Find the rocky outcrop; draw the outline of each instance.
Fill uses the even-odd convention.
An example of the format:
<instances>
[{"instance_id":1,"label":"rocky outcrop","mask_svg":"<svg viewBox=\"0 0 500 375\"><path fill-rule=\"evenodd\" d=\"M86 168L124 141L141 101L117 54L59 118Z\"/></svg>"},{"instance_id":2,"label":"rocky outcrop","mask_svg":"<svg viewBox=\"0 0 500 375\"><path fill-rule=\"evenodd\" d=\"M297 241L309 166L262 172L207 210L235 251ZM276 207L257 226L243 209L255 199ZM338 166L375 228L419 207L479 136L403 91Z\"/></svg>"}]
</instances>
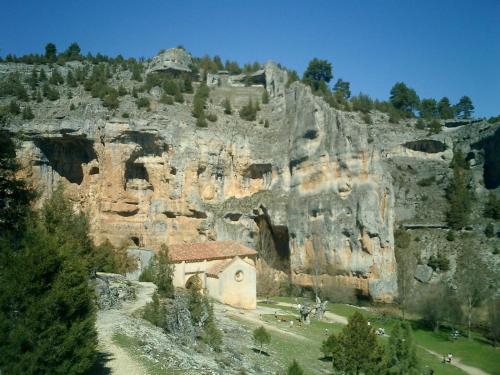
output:
<instances>
[{"instance_id":1,"label":"rocky outcrop","mask_svg":"<svg viewBox=\"0 0 500 375\"><path fill-rule=\"evenodd\" d=\"M98 272L93 282L97 298L97 304L100 310L117 309L122 306L122 302L134 299L135 297L135 291L132 285L124 276L117 274Z\"/></svg>"},{"instance_id":2,"label":"rocky outcrop","mask_svg":"<svg viewBox=\"0 0 500 375\"><path fill-rule=\"evenodd\" d=\"M23 134L19 157L25 167L24 173L42 193L42 201L61 181L76 207L88 213L95 242L109 240L117 246L125 242L133 246L159 249L160 245L218 240L236 240L256 249L273 262L272 266L291 275L294 282L308 286L318 283L326 285L334 278L377 300L390 302L397 294L393 231L395 224L413 223L430 224L443 223L446 209L444 193L454 148L459 146L477 166L473 168L477 190L487 190L483 182L486 175L493 187L497 182L498 126L477 125L446 128L441 134L429 136L426 132L389 124L384 114L372 113L373 125L365 125L357 113L336 111L299 82L286 89L287 73L272 63L266 63L264 87L214 88L211 93L217 99L207 103L207 111L219 117L206 128L196 128L190 105L192 98L188 93L184 104L161 105L152 98L151 111L138 111L130 95L121 98L120 108L129 111L129 119L113 117L83 90L76 93L84 104L76 111L65 110L69 105L63 98L51 114L34 105L37 120L11 126L13 131ZM268 91L271 103L262 105L255 122L243 121L237 114L227 115L220 104L225 97L231 97L234 112L251 97L260 97L264 88ZM425 186L421 180L434 175L431 186Z\"/></svg>"},{"instance_id":3,"label":"rocky outcrop","mask_svg":"<svg viewBox=\"0 0 500 375\"><path fill-rule=\"evenodd\" d=\"M148 67L147 72L149 73L161 71L191 72L192 57L189 53L182 48L171 48L163 51L153 58Z\"/></svg>"}]
</instances>

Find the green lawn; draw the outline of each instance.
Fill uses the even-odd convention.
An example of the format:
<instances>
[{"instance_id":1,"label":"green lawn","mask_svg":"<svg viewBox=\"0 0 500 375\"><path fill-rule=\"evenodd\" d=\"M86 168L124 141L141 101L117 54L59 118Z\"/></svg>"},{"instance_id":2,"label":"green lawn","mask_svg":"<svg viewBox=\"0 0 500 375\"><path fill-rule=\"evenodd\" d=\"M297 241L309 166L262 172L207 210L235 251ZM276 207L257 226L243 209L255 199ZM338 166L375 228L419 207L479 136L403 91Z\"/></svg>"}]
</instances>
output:
<instances>
[{"instance_id":1,"label":"green lawn","mask_svg":"<svg viewBox=\"0 0 500 375\"><path fill-rule=\"evenodd\" d=\"M480 335L475 334L472 340L462 337L455 341L450 339L449 333L444 332L434 333L433 331L422 328L416 322L412 322L414 327L414 332L415 342L419 345L438 353L444 355L450 352L456 357L460 358L463 363L472 366L479 368L493 375L500 375L500 348L495 348L484 341ZM327 310L333 313L349 318L356 311L360 312L367 317L367 318L375 328L382 327L389 333L397 319L392 317L382 316L372 310L344 304L329 304ZM440 363L437 358L421 349L419 349L418 353L424 365L431 366L435 370L437 374L463 374L463 372L449 365ZM273 300L279 302L295 303L295 298L289 297L274 297ZM296 308L279 306L279 308L285 311L296 314ZM316 339L321 340L314 328L312 328L313 335ZM304 301L300 297L299 302Z\"/></svg>"}]
</instances>

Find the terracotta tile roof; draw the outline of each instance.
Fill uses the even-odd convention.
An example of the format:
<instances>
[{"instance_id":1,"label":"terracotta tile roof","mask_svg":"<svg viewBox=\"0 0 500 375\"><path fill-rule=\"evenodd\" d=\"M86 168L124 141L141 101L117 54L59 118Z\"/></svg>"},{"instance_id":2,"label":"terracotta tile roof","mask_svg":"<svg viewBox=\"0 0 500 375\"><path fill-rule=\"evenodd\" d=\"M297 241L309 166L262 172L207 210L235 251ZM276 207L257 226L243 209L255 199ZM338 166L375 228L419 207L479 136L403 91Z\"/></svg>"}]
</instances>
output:
<instances>
[{"instance_id":1,"label":"terracotta tile roof","mask_svg":"<svg viewBox=\"0 0 500 375\"><path fill-rule=\"evenodd\" d=\"M168 247L169 251L169 256L172 262L176 263L184 261L188 262L232 258L236 256L244 257L245 256L253 256L257 254L255 250L240 244L234 241L214 241L210 242L185 244L171 245Z\"/></svg>"},{"instance_id":2,"label":"terracotta tile roof","mask_svg":"<svg viewBox=\"0 0 500 375\"><path fill-rule=\"evenodd\" d=\"M220 273L235 260L233 259L226 259L228 260L223 260L219 262L218 262L208 269L206 273L208 277L213 277L218 278L219 273Z\"/></svg>"}]
</instances>

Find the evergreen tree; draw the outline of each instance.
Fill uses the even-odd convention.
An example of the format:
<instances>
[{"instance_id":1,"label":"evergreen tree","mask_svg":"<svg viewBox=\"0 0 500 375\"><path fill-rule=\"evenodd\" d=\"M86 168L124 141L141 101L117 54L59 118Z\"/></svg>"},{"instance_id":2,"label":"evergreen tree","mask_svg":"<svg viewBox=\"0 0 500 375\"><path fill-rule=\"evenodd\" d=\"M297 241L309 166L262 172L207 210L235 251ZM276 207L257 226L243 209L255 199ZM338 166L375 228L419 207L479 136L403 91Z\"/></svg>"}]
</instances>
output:
<instances>
[{"instance_id":1,"label":"evergreen tree","mask_svg":"<svg viewBox=\"0 0 500 375\"><path fill-rule=\"evenodd\" d=\"M64 84L64 79L63 77L57 68L55 68L52 73L50 78L49 81L50 84L57 85Z\"/></svg>"},{"instance_id":2,"label":"evergreen tree","mask_svg":"<svg viewBox=\"0 0 500 375\"><path fill-rule=\"evenodd\" d=\"M418 108L419 104L419 98L416 93L414 89L409 88L405 83L401 82L397 82L392 88L390 92L390 101L393 106L397 109L408 115L413 115L413 112Z\"/></svg>"},{"instance_id":3,"label":"evergreen tree","mask_svg":"<svg viewBox=\"0 0 500 375\"><path fill-rule=\"evenodd\" d=\"M427 99L422 99L420 103L419 109L420 117L426 119L430 119L435 118L438 116L438 112L437 103L435 99L429 98Z\"/></svg>"},{"instance_id":4,"label":"evergreen tree","mask_svg":"<svg viewBox=\"0 0 500 375\"><path fill-rule=\"evenodd\" d=\"M33 67L30 77L28 80L28 84L29 84L31 89L34 90L36 89L39 80L37 68Z\"/></svg>"},{"instance_id":5,"label":"evergreen tree","mask_svg":"<svg viewBox=\"0 0 500 375\"><path fill-rule=\"evenodd\" d=\"M334 86L334 90L335 92L340 94L345 100L349 99L351 95L350 87L350 83L341 79L338 79Z\"/></svg>"},{"instance_id":6,"label":"evergreen tree","mask_svg":"<svg viewBox=\"0 0 500 375\"><path fill-rule=\"evenodd\" d=\"M95 326L94 295L89 283L88 256L85 237L89 241L86 226L72 227L81 223L67 201L58 201L62 196L62 191L58 189L39 214L33 214L25 227L17 246L10 240L0 239L0 255L2 259L0 267L0 355L0 369L10 374L40 373L61 374L82 374L92 366L95 356L97 341Z\"/></svg>"},{"instance_id":7,"label":"evergreen tree","mask_svg":"<svg viewBox=\"0 0 500 375\"><path fill-rule=\"evenodd\" d=\"M70 44L70 45L64 53L68 61L78 60L81 59L81 55L80 54L81 50L78 44L74 42Z\"/></svg>"},{"instance_id":8,"label":"evergreen tree","mask_svg":"<svg viewBox=\"0 0 500 375\"><path fill-rule=\"evenodd\" d=\"M452 119L454 116L454 112L453 108L450 103L449 99L447 97L443 97L438 103L438 109L439 117L442 119Z\"/></svg>"},{"instance_id":9,"label":"evergreen tree","mask_svg":"<svg viewBox=\"0 0 500 375\"><path fill-rule=\"evenodd\" d=\"M66 83L67 83L69 87L73 87L74 88L78 86L78 84L71 70L68 70L68 72L66 78Z\"/></svg>"},{"instance_id":10,"label":"evergreen tree","mask_svg":"<svg viewBox=\"0 0 500 375\"><path fill-rule=\"evenodd\" d=\"M45 47L45 57L48 62L55 62L57 58L57 50L55 44L51 43L48 43Z\"/></svg>"},{"instance_id":11,"label":"evergreen tree","mask_svg":"<svg viewBox=\"0 0 500 375\"><path fill-rule=\"evenodd\" d=\"M396 323L390 334L389 343L387 350L387 354L388 374L395 375L416 375L420 374L420 367L416 352L416 347L413 341L413 337L411 327L407 321L402 323Z\"/></svg>"},{"instance_id":12,"label":"evergreen tree","mask_svg":"<svg viewBox=\"0 0 500 375\"><path fill-rule=\"evenodd\" d=\"M40 82L44 82L48 80L47 75L44 68L41 68L39 76L39 80Z\"/></svg>"},{"instance_id":13,"label":"evergreen tree","mask_svg":"<svg viewBox=\"0 0 500 375\"><path fill-rule=\"evenodd\" d=\"M269 102L269 95L267 91L268 90L265 90L262 95L262 104L268 104Z\"/></svg>"},{"instance_id":14,"label":"evergreen tree","mask_svg":"<svg viewBox=\"0 0 500 375\"><path fill-rule=\"evenodd\" d=\"M328 83L333 78L332 69L332 65L326 60L322 60L315 58L310 61L307 68L304 73L303 77L303 81L311 86L314 90L318 90L320 82Z\"/></svg>"},{"instance_id":15,"label":"evergreen tree","mask_svg":"<svg viewBox=\"0 0 500 375\"><path fill-rule=\"evenodd\" d=\"M362 314L356 312L349 320L348 324L338 336L338 350L332 353L333 365L335 370L348 374L386 374L386 365L383 348L378 342L375 334L372 328Z\"/></svg>"},{"instance_id":16,"label":"evergreen tree","mask_svg":"<svg viewBox=\"0 0 500 375\"><path fill-rule=\"evenodd\" d=\"M465 119L469 119L474 111L474 106L473 106L471 98L467 96L462 96L456 106L455 105L456 112L460 118Z\"/></svg>"},{"instance_id":17,"label":"evergreen tree","mask_svg":"<svg viewBox=\"0 0 500 375\"><path fill-rule=\"evenodd\" d=\"M22 232L24 219L29 211L29 205L30 201L33 197L33 193L28 189L24 181L17 178L15 173L19 170L19 166L16 160L16 149L14 140L10 132L5 130L0 127L0 236L10 233L18 233ZM0 271L2 267L2 263L0 260Z\"/></svg>"}]
</instances>

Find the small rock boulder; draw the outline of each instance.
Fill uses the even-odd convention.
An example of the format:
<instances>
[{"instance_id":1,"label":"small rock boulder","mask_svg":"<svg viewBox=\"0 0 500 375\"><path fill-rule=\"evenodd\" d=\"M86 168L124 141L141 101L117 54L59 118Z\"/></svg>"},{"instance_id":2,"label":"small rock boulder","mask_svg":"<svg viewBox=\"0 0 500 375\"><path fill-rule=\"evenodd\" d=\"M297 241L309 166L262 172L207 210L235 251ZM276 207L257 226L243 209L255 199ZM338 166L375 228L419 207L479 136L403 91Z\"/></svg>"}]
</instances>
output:
<instances>
[{"instance_id":1,"label":"small rock boulder","mask_svg":"<svg viewBox=\"0 0 500 375\"><path fill-rule=\"evenodd\" d=\"M415 279L423 283L428 283L430 280L433 274L433 269L430 267L426 265L417 265L415 273Z\"/></svg>"}]
</instances>

